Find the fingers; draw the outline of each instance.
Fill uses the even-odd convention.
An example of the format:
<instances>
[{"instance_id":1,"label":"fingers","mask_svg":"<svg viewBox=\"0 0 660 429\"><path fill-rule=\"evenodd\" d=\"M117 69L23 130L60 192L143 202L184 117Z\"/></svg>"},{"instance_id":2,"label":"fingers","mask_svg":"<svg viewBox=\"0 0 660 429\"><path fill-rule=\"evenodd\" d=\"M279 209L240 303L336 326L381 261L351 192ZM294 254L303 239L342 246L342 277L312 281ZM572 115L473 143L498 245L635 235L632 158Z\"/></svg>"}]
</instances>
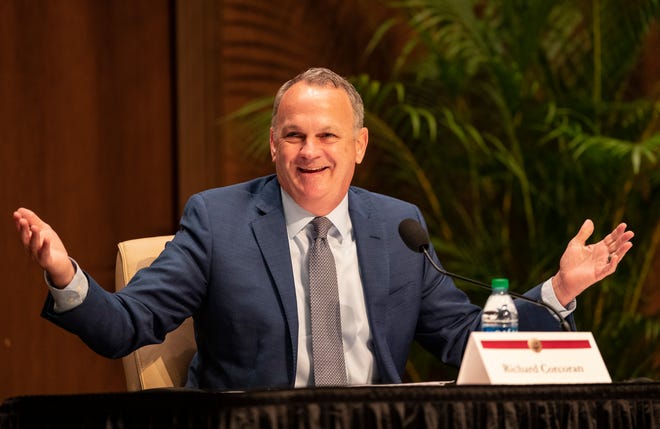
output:
<instances>
[{"instance_id":1,"label":"fingers","mask_svg":"<svg viewBox=\"0 0 660 429\"><path fill-rule=\"evenodd\" d=\"M21 207L14 212L14 219L25 219L30 225L37 224L44 224L44 222L32 211L26 208Z\"/></svg>"},{"instance_id":2,"label":"fingers","mask_svg":"<svg viewBox=\"0 0 660 429\"><path fill-rule=\"evenodd\" d=\"M603 266L602 270L598 276L597 274L597 280L601 280L607 276L613 274L616 270L619 263L627 252L633 245L629 242L628 245L624 246L616 252L609 255L607 263Z\"/></svg>"},{"instance_id":3,"label":"fingers","mask_svg":"<svg viewBox=\"0 0 660 429\"><path fill-rule=\"evenodd\" d=\"M615 268L618 263L633 246L631 242L627 241L621 245L615 250L611 252L608 257L608 264Z\"/></svg>"},{"instance_id":4,"label":"fingers","mask_svg":"<svg viewBox=\"0 0 660 429\"><path fill-rule=\"evenodd\" d=\"M40 260L44 250L45 250L43 246L48 243L45 239L45 232L43 228L35 225L30 226L31 235L30 240L28 244L28 248L30 253L36 260Z\"/></svg>"},{"instance_id":5,"label":"fingers","mask_svg":"<svg viewBox=\"0 0 660 429\"><path fill-rule=\"evenodd\" d=\"M621 258L632 245L629 241L634 237L634 233L631 231L626 231L627 226L625 223L621 223L609 234L602 240L606 246L610 254L618 253ZM619 251L622 247L626 247L623 253Z\"/></svg>"},{"instance_id":6,"label":"fingers","mask_svg":"<svg viewBox=\"0 0 660 429\"><path fill-rule=\"evenodd\" d=\"M607 257L600 266L600 267L597 271L596 278L596 282L614 273L616 270L620 261L622 260L625 255L633 246L631 242L626 241L615 250L608 253Z\"/></svg>"},{"instance_id":7,"label":"fingers","mask_svg":"<svg viewBox=\"0 0 660 429\"><path fill-rule=\"evenodd\" d=\"M17 229L19 233L19 236L24 247L28 246L31 236L31 232L29 224L26 220L15 215L15 221Z\"/></svg>"},{"instance_id":8,"label":"fingers","mask_svg":"<svg viewBox=\"0 0 660 429\"><path fill-rule=\"evenodd\" d=\"M14 221L24 247L28 248L32 239L32 232L35 227L39 230L43 229L47 224L40 219L33 211L25 208L18 208L13 214Z\"/></svg>"},{"instance_id":9,"label":"fingers","mask_svg":"<svg viewBox=\"0 0 660 429\"><path fill-rule=\"evenodd\" d=\"M594 230L594 224L590 219L586 219L577 234L573 239L583 245L585 244L587 239L591 236Z\"/></svg>"},{"instance_id":10,"label":"fingers","mask_svg":"<svg viewBox=\"0 0 660 429\"><path fill-rule=\"evenodd\" d=\"M19 234L24 245L29 241L29 223L22 214L19 209L13 213L13 216L17 230Z\"/></svg>"},{"instance_id":11,"label":"fingers","mask_svg":"<svg viewBox=\"0 0 660 429\"><path fill-rule=\"evenodd\" d=\"M601 278L611 274L615 272L619 262L622 260L625 255L634 245L629 241L634 237L634 233L631 231L626 231L627 226L625 223L621 223L609 234L602 240L607 250L608 254L607 260Z\"/></svg>"},{"instance_id":12,"label":"fingers","mask_svg":"<svg viewBox=\"0 0 660 429\"><path fill-rule=\"evenodd\" d=\"M51 229L49 225L42 220L31 210L24 208L20 208L13 213L13 217L22 243L27 252L36 260L40 261L40 256L44 254L44 250L48 254L51 242L47 239L48 233Z\"/></svg>"}]
</instances>

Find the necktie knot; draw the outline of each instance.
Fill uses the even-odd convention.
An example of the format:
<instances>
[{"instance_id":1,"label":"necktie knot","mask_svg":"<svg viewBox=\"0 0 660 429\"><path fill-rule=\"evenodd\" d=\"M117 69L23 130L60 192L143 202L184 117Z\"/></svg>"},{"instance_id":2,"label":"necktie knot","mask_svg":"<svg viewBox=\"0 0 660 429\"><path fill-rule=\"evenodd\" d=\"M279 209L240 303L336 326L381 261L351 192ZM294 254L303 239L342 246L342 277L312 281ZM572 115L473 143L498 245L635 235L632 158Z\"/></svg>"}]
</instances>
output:
<instances>
[{"instance_id":1,"label":"necktie knot","mask_svg":"<svg viewBox=\"0 0 660 429\"><path fill-rule=\"evenodd\" d=\"M328 218L324 217L316 217L311 221L313 228L313 239L315 240L319 238L324 240L327 236L327 234L332 225L332 223Z\"/></svg>"}]
</instances>

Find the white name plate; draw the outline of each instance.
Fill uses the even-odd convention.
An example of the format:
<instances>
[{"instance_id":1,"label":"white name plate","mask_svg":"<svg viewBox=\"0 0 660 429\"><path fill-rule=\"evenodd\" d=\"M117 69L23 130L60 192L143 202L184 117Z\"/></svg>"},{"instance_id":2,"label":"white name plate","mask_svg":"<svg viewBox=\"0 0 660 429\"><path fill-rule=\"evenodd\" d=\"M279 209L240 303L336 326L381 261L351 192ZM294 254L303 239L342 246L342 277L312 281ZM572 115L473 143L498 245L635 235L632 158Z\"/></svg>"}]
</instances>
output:
<instances>
[{"instance_id":1,"label":"white name plate","mask_svg":"<svg viewBox=\"0 0 660 429\"><path fill-rule=\"evenodd\" d=\"M457 379L457 384L562 384L585 383L611 383L611 379L592 334L587 332L474 332L470 336Z\"/></svg>"}]
</instances>

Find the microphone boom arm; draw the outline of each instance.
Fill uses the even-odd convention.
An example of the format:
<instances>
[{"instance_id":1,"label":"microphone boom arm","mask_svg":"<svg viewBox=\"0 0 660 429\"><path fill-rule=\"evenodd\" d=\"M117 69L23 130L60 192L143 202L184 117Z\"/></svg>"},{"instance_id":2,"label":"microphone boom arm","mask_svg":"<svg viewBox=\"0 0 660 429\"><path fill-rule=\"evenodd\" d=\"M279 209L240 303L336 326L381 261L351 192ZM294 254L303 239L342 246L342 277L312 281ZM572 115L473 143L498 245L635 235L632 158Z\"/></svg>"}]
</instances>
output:
<instances>
[{"instance_id":1,"label":"microphone boom arm","mask_svg":"<svg viewBox=\"0 0 660 429\"><path fill-rule=\"evenodd\" d=\"M563 331L572 332L573 330L567 320L554 308L546 303L535 300L521 294L509 290L510 295L516 298L545 308L549 310L557 317L560 322L560 325ZM435 262L429 253L427 247L422 245L421 249L427 259L436 270L441 273L450 277L464 281L487 289L492 290L491 286L485 283L444 270Z\"/></svg>"}]
</instances>

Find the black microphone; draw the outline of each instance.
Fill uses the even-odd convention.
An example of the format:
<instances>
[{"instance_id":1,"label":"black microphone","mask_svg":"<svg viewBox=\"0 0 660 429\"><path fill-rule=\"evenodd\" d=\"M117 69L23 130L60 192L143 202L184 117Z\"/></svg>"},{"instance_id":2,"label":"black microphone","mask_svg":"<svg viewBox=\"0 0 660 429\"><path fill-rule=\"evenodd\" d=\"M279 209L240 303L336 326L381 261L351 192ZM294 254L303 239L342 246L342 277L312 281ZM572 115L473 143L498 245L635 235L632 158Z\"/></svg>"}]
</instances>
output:
<instances>
[{"instance_id":1,"label":"black microphone","mask_svg":"<svg viewBox=\"0 0 660 429\"><path fill-rule=\"evenodd\" d=\"M407 246L413 251L419 253L424 253L427 259L436 270L442 274L457 279L459 279L492 291L491 286L486 283L449 272L441 268L432 258L428 251L430 242L429 237L426 231L419 222L408 217L399 223L399 235ZM574 331L566 320L556 309L544 302L535 300L521 294L509 291L509 294L514 297L548 309L559 319L562 330L567 331Z\"/></svg>"}]
</instances>

